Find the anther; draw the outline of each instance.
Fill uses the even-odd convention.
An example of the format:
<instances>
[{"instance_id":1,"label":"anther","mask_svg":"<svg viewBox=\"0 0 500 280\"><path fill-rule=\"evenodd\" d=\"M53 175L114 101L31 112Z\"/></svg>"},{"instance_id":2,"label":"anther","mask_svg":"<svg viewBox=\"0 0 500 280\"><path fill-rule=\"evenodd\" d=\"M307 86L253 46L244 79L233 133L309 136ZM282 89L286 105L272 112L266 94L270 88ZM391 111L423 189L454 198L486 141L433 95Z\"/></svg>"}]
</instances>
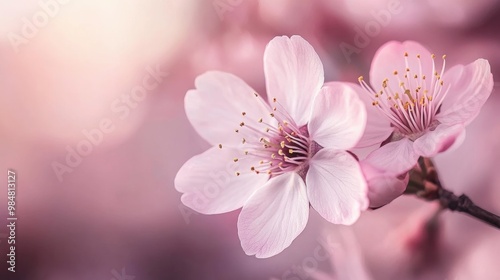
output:
<instances>
[{"instance_id":1,"label":"anther","mask_svg":"<svg viewBox=\"0 0 500 280\"><path fill-rule=\"evenodd\" d=\"M219 149L222 149L222 144L220 144L218 145Z\"/></svg>"},{"instance_id":2,"label":"anther","mask_svg":"<svg viewBox=\"0 0 500 280\"><path fill-rule=\"evenodd\" d=\"M234 162L238 162L238 158L234 158L233 160Z\"/></svg>"},{"instance_id":3,"label":"anther","mask_svg":"<svg viewBox=\"0 0 500 280\"><path fill-rule=\"evenodd\" d=\"M405 57L408 57L408 53L406 51L404 54Z\"/></svg>"},{"instance_id":4,"label":"anther","mask_svg":"<svg viewBox=\"0 0 500 280\"><path fill-rule=\"evenodd\" d=\"M235 172L236 176L239 176L240 174L240 172Z\"/></svg>"},{"instance_id":5,"label":"anther","mask_svg":"<svg viewBox=\"0 0 500 280\"><path fill-rule=\"evenodd\" d=\"M245 125L244 122L241 122L240 125L240 127L243 127Z\"/></svg>"},{"instance_id":6,"label":"anther","mask_svg":"<svg viewBox=\"0 0 500 280\"><path fill-rule=\"evenodd\" d=\"M246 112L242 112L242 116L245 116L246 114Z\"/></svg>"}]
</instances>

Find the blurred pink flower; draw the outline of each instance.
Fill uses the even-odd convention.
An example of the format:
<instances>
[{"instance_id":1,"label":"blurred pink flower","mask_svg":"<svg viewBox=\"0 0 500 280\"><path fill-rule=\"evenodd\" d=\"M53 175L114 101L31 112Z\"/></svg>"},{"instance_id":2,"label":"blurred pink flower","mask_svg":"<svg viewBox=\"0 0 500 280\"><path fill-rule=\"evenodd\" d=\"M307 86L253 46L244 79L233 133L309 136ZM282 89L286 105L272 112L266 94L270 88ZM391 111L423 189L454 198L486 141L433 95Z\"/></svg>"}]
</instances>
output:
<instances>
[{"instance_id":1,"label":"blurred pink flower","mask_svg":"<svg viewBox=\"0 0 500 280\"><path fill-rule=\"evenodd\" d=\"M311 45L299 36L273 38L266 48L264 56L264 66L269 103L260 97L251 87L234 75L221 72L208 72L195 79L196 89L188 91L185 100L186 115L198 133L214 147L188 160L178 172L175 181L176 189L183 193L181 200L187 206L206 215L228 212L243 207L238 220L238 231L242 247L247 254L262 258L274 256L285 249L305 229L311 204L328 222L343 224L353 224L368 205L365 182L357 160L345 150L352 148L362 136L366 120L365 107L352 89L338 82L323 86L324 76L322 63Z\"/></svg>"},{"instance_id":2,"label":"blurred pink flower","mask_svg":"<svg viewBox=\"0 0 500 280\"><path fill-rule=\"evenodd\" d=\"M493 87L493 79L488 61L481 58L466 66L458 65L445 72L445 55L440 71L436 67L433 54L416 42L408 41L402 43L393 41L386 44L379 49L373 60L370 73L371 88L360 76L359 80L364 92L361 99L372 105L367 107L368 119L365 133L358 146L368 146L383 143L382 147L372 152L368 157L365 165L383 171L388 171L393 174L401 174L411 169L420 156L431 157L450 148L454 143L458 145L463 139L465 135L464 127L474 119L489 96ZM385 200L391 201L394 197L393 188L388 188L389 195Z\"/></svg>"}]
</instances>

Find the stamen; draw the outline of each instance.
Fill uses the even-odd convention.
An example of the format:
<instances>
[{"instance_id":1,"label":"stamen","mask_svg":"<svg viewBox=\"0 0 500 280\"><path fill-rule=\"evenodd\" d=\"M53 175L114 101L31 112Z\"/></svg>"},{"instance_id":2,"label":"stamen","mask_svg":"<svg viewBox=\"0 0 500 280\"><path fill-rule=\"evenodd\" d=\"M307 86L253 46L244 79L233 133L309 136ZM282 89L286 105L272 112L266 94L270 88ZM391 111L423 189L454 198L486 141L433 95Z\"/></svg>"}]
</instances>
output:
<instances>
[{"instance_id":1,"label":"stamen","mask_svg":"<svg viewBox=\"0 0 500 280\"><path fill-rule=\"evenodd\" d=\"M418 65L418 69L411 69L409 62L409 56L408 52L404 52L405 67L402 69L397 69L392 72L398 83L391 83L398 86L402 91L402 95L392 89L387 78L383 80L381 84L382 88L379 92L374 91L364 80L363 76L359 76L358 80L361 86L369 95L373 106L374 106L390 119L393 126L403 134L412 135L418 134L428 128L434 120L434 117L450 88L449 84L445 89L443 80L446 61L446 55L442 56L443 62L440 73L436 70L435 57L433 53L430 58L432 61L432 69L423 69L422 58L420 54L416 54ZM430 83L426 80L429 73L431 73L431 79ZM387 98L379 98L383 93L387 94ZM295 153L294 149L290 147L289 156L292 151ZM403 70L402 74L397 70Z\"/></svg>"},{"instance_id":2,"label":"stamen","mask_svg":"<svg viewBox=\"0 0 500 280\"><path fill-rule=\"evenodd\" d=\"M297 126L285 108L279 102L276 97L271 99L275 107L271 108L257 93L253 93L259 100L261 105L267 110L272 118L276 119L277 123L271 124L264 121L264 117L256 120L247 120L248 123L244 122L239 122L240 129L233 130L237 133L241 131L246 138L242 138L242 143L246 145L245 155L249 155L260 159L252 166L248 168L256 174L263 173L273 176L277 176L286 172L295 170L305 164L310 157L309 151L310 147L309 138L308 134ZM239 162L239 158L233 158L234 163ZM242 116L248 115L244 110ZM246 134L249 130L252 134ZM261 123L265 127L260 127ZM237 172L237 177L240 173L241 172Z\"/></svg>"}]
</instances>

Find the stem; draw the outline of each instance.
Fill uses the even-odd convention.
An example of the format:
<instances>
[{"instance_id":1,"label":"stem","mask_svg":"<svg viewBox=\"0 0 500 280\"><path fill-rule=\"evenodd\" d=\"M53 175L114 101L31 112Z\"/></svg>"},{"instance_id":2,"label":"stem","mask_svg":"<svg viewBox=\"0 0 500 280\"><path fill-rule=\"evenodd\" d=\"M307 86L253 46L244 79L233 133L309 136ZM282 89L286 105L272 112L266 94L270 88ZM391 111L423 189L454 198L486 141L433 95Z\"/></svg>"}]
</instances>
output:
<instances>
[{"instance_id":1,"label":"stem","mask_svg":"<svg viewBox=\"0 0 500 280\"><path fill-rule=\"evenodd\" d=\"M478 206L466 195L457 196L452 192L445 189L440 182L437 170L434 164L430 158L420 157L418 163L410 172L410 179L405 194L413 194L422 199L430 201L436 200L440 202L442 208L454 211L465 213L486 223L500 230L500 217Z\"/></svg>"},{"instance_id":2,"label":"stem","mask_svg":"<svg viewBox=\"0 0 500 280\"><path fill-rule=\"evenodd\" d=\"M458 197L453 193L441 187L438 191L438 199L443 208L448 209L452 211L456 211L465 213L482 221L500 230L500 217L488 211L487 211L476 205L474 203L469 197L464 194Z\"/></svg>"}]
</instances>

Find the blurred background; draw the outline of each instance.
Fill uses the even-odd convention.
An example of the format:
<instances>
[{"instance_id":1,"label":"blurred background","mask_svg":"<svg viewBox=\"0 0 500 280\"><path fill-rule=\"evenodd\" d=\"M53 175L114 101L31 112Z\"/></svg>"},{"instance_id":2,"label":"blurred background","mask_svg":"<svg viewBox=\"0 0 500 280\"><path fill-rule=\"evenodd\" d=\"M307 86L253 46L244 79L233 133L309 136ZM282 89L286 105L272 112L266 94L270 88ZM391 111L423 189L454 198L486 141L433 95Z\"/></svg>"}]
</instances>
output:
<instances>
[{"instance_id":1,"label":"blurred background","mask_svg":"<svg viewBox=\"0 0 500 280\"><path fill-rule=\"evenodd\" d=\"M371 60L376 50L388 40L417 40L437 54L447 54L448 65L469 63L478 58L489 59L494 78L500 77L500 0L381 0L371 1L353 0L259 0L148 0L138 1L28 0L17 2L0 0L0 166L3 173L10 168L17 172L16 273L7 272L7 175L3 176L0 219L0 278L35 280L278 279L499 279L500 231L461 214L446 212L429 224L437 205L404 196L381 209L365 212L353 227L332 226L312 210L307 228L283 253L268 259L258 259L245 255L238 240L236 224L239 211L220 215L200 215L183 206L173 184L175 173L186 160L209 147L189 125L183 109L183 99L187 90L193 88L195 77L209 69L235 73L260 93L266 94L262 60L266 43L277 35L301 35L313 45L323 61L326 81L341 80L355 82L359 75L368 75ZM458 194L466 192L478 205L500 214L500 159L499 82L494 91L476 120L468 127L466 140L459 149L439 156L436 161L444 186Z\"/></svg>"}]
</instances>

